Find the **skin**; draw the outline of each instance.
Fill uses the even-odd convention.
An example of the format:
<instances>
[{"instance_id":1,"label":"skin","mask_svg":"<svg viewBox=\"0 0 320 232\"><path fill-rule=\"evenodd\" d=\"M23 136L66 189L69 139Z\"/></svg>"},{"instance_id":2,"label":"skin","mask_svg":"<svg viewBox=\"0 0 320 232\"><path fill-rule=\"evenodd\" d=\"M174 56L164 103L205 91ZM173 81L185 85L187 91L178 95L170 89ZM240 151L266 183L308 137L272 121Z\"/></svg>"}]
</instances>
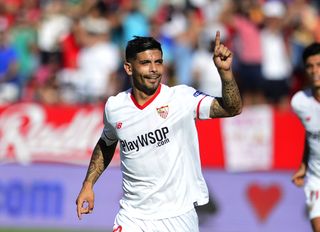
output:
<instances>
[{"instance_id":1,"label":"skin","mask_svg":"<svg viewBox=\"0 0 320 232\"><path fill-rule=\"evenodd\" d=\"M320 102L320 54L316 55L314 55L309 57L306 61L306 72L310 85L312 89L313 96L314 96L316 100Z\"/></svg>"},{"instance_id":2,"label":"skin","mask_svg":"<svg viewBox=\"0 0 320 232\"><path fill-rule=\"evenodd\" d=\"M87 214L92 213L94 206L94 195L93 186L98 179L107 167L111 161L116 147L117 143L112 144L111 146L107 146L103 140L99 139L93 151L90 162L84 182L81 190L78 196L76 201L78 218L81 220L82 218L82 214Z\"/></svg>"},{"instance_id":3,"label":"skin","mask_svg":"<svg viewBox=\"0 0 320 232\"><path fill-rule=\"evenodd\" d=\"M310 85L312 90L312 93L315 99L319 102L320 102L320 54L319 54L308 57L305 63L305 71ZM292 182L298 187L301 187L305 184L304 179L306 175L307 169L308 158L309 150L309 145L306 138L305 137L305 141L303 157L301 164L298 170L293 174L292 178ZM312 218L311 223L314 232L320 232L320 217L317 217L313 219Z\"/></svg>"},{"instance_id":4,"label":"skin","mask_svg":"<svg viewBox=\"0 0 320 232\"><path fill-rule=\"evenodd\" d=\"M210 118L223 117L227 117L234 116L241 113L242 107L242 102L238 87L233 75L232 69L232 61L233 55L231 51L225 46L220 42L220 32L218 31L215 38L215 46L214 50L213 59L215 65L220 75L222 83L222 98L217 98L213 100L210 109Z\"/></svg>"},{"instance_id":5,"label":"skin","mask_svg":"<svg viewBox=\"0 0 320 232\"><path fill-rule=\"evenodd\" d=\"M131 81L133 88L133 94L138 103L142 105L147 102L151 98L152 98L159 86L161 81L164 70L163 61L161 51L155 49L151 50L147 50L143 52L137 54L136 58L124 63L124 68L127 74L131 77Z\"/></svg>"},{"instance_id":6,"label":"skin","mask_svg":"<svg viewBox=\"0 0 320 232\"><path fill-rule=\"evenodd\" d=\"M124 63L124 69L131 79L133 94L138 104L143 105L153 97L161 82L161 80L164 70L162 55L161 51L155 49L139 52L134 59L129 60ZM241 97L231 69L232 59L232 54L230 50L220 43L220 34L218 31L215 38L215 47L213 57L213 61L216 66L221 77L222 85L222 98L214 99L212 102L210 109L210 118L223 117L228 117L240 114L242 107ZM111 146L106 146L104 142L100 139L94 149L85 179L81 190L76 201L78 218L81 219L82 214L87 214L92 212L94 207L94 197L93 186L110 162L115 151L116 143Z\"/></svg>"},{"instance_id":7,"label":"skin","mask_svg":"<svg viewBox=\"0 0 320 232\"><path fill-rule=\"evenodd\" d=\"M213 61L217 68L221 78L222 84L222 98L217 98L213 100L210 110L210 117L212 118L233 116L241 113L242 103L238 87L233 75L231 67L232 63L232 54L230 50L222 44L220 42L220 34L218 31L215 38L215 47L213 57ZM127 74L132 77L133 94L138 103L142 105L152 98L157 89L160 84L164 69L162 55L159 50L148 50L137 54L136 58L125 63L124 68Z\"/></svg>"}]
</instances>

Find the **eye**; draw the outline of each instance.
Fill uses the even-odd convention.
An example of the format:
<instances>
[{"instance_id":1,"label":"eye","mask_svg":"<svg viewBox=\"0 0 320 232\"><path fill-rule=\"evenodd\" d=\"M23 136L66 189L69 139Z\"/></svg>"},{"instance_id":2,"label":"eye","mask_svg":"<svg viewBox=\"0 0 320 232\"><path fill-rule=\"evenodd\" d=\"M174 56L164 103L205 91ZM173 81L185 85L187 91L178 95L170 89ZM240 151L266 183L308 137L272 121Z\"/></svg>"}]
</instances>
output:
<instances>
[{"instance_id":1,"label":"eye","mask_svg":"<svg viewBox=\"0 0 320 232\"><path fill-rule=\"evenodd\" d=\"M159 60L157 60L156 63L159 64L163 64L163 60L161 59Z\"/></svg>"},{"instance_id":2,"label":"eye","mask_svg":"<svg viewBox=\"0 0 320 232\"><path fill-rule=\"evenodd\" d=\"M151 62L147 60L143 60L139 62L140 64L145 65L150 63Z\"/></svg>"}]
</instances>

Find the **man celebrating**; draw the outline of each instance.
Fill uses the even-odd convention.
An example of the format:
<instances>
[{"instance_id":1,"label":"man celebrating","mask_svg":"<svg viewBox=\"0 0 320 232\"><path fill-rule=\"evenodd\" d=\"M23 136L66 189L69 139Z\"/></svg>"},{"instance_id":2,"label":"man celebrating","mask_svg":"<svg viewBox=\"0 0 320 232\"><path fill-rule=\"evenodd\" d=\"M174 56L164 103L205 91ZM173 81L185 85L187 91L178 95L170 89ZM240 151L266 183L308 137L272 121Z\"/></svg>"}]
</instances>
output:
<instances>
[{"instance_id":1,"label":"man celebrating","mask_svg":"<svg viewBox=\"0 0 320 232\"><path fill-rule=\"evenodd\" d=\"M292 108L301 121L304 127L306 136L305 141L303 157L300 167L292 177L293 183L299 187L304 186L304 190L306 197L306 203L308 207L310 221L314 232L320 232L320 200L319 196L320 192L320 43L314 43L305 48L303 55L303 60L307 77L309 82L309 88L298 91L293 97L291 101Z\"/></svg>"},{"instance_id":2,"label":"man celebrating","mask_svg":"<svg viewBox=\"0 0 320 232\"><path fill-rule=\"evenodd\" d=\"M113 97L109 98L105 106L104 117L104 127L101 137L95 146L89 166L83 185L76 202L78 216L92 212L94 204L94 197L93 186L99 177L107 167L112 158L118 141L120 142L120 152L122 177L123 196L120 202L120 210L116 216L113 231L132 232L153 231L170 232L192 232L199 231L198 219L194 206L206 204L209 198L206 184L201 172L198 140L195 119L204 119L235 116L242 111L242 103L238 88L232 73L232 54L229 49L220 43L220 35L218 31L215 38L215 45L213 60L221 77L222 85L222 98L211 97L190 87L185 85L170 87L160 83L163 73L163 55L160 43L151 37L136 37L127 43L124 69L131 79L132 88Z\"/></svg>"}]
</instances>

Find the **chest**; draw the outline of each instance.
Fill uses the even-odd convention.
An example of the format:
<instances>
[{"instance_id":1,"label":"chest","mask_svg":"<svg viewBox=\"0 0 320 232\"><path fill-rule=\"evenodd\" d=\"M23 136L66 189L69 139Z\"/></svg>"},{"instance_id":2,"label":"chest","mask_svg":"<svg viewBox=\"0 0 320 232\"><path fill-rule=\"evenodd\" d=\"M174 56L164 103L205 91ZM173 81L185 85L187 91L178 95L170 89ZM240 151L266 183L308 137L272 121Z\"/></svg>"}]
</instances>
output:
<instances>
[{"instance_id":1,"label":"chest","mask_svg":"<svg viewBox=\"0 0 320 232\"><path fill-rule=\"evenodd\" d=\"M165 98L152 103L143 109L136 108L138 107L131 105L126 107L120 108L111 114L110 122L114 126L117 137L121 141L137 141L135 140L150 142L155 142L162 141L171 136L173 136L174 131L178 131L186 125L189 121L193 119L192 112L182 105L180 99L170 98Z\"/></svg>"},{"instance_id":2,"label":"chest","mask_svg":"<svg viewBox=\"0 0 320 232\"><path fill-rule=\"evenodd\" d=\"M307 103L301 112L299 116L306 130L311 132L314 131L320 131L320 103L313 101L311 101Z\"/></svg>"}]
</instances>

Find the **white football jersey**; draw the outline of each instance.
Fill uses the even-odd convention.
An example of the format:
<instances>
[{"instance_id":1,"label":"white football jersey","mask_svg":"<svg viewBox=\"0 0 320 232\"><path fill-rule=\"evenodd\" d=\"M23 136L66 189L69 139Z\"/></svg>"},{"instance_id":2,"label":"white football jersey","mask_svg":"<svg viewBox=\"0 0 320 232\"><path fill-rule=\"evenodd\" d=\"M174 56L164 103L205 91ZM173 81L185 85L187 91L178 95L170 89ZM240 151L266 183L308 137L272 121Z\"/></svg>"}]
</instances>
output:
<instances>
[{"instance_id":1,"label":"white football jersey","mask_svg":"<svg viewBox=\"0 0 320 232\"><path fill-rule=\"evenodd\" d=\"M320 103L314 98L312 94L311 89L307 89L302 91L298 91L293 97L291 101L292 108L297 115L301 121L306 131L306 134L310 149L307 174L308 182L307 183L311 185L319 185L320 181Z\"/></svg>"},{"instance_id":2,"label":"white football jersey","mask_svg":"<svg viewBox=\"0 0 320 232\"><path fill-rule=\"evenodd\" d=\"M101 138L109 145L117 141L120 142L121 167L123 179L123 196L120 202L121 208L131 216L143 219L158 219L176 216L185 213L197 205L202 205L208 203L208 190L201 172L198 139L195 119L208 119L211 104L213 97L204 94L190 87L183 85L171 87L161 84L153 98L142 106L138 105L131 93L131 89L108 99L105 107L104 122L105 126Z\"/></svg>"}]
</instances>

